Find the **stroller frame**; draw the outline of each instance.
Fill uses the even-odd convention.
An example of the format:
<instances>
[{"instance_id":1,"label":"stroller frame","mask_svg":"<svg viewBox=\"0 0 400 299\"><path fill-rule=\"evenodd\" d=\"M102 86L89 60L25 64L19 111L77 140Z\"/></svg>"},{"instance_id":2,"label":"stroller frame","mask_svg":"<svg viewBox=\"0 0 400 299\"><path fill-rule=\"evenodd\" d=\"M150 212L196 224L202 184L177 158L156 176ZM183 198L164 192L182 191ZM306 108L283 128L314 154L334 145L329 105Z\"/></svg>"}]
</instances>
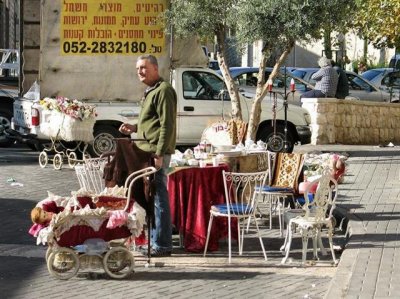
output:
<instances>
[{"instance_id":1,"label":"stroller frame","mask_svg":"<svg viewBox=\"0 0 400 299\"><path fill-rule=\"evenodd\" d=\"M59 279L69 279L76 275L80 269L93 268L98 268L102 266L104 270L110 277L118 279L125 278L133 272L134 264L134 256L129 250L126 245L126 238L121 238L102 243L98 250L91 250L88 252L83 252L79 246L62 247L58 245L56 237L49 241L49 246L46 253L46 259L47 267L51 275ZM157 171L155 167L146 167L146 168L136 171L129 175L125 181L125 187L128 187L126 205L123 211L127 212L130 205L131 192L133 184L139 179L150 176ZM150 220L147 216L147 222L148 228L150 231ZM148 263L151 263L149 258Z\"/></svg>"}]
</instances>

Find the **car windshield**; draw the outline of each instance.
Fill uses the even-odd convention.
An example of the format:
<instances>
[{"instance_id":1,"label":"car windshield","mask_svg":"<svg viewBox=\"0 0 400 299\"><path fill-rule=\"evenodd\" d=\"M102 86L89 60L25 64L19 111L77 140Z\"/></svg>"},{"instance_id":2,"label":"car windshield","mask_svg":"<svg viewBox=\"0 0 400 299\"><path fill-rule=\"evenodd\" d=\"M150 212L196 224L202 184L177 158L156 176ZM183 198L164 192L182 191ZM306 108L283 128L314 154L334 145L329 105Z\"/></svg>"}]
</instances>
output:
<instances>
[{"instance_id":1,"label":"car windshield","mask_svg":"<svg viewBox=\"0 0 400 299\"><path fill-rule=\"evenodd\" d=\"M362 76L365 80L366 79L370 81L383 72L385 71L380 70L376 70L372 69L367 71L363 73L362 72Z\"/></svg>"},{"instance_id":2,"label":"car windshield","mask_svg":"<svg viewBox=\"0 0 400 299\"><path fill-rule=\"evenodd\" d=\"M221 90L226 90L225 85L223 81L218 77L212 73L204 72L197 72L187 71L183 73L182 83L183 81L183 93L185 98L188 99L216 100L220 100L220 94Z\"/></svg>"}]
</instances>

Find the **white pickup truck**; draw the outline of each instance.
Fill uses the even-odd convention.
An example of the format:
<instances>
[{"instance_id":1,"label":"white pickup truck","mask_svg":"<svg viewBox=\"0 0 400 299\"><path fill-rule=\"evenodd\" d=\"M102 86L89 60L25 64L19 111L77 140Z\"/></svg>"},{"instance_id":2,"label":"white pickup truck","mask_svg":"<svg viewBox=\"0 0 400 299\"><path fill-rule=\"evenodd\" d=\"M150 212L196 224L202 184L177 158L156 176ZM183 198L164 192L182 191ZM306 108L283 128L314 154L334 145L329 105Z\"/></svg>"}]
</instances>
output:
<instances>
[{"instance_id":1,"label":"white pickup truck","mask_svg":"<svg viewBox=\"0 0 400 299\"><path fill-rule=\"evenodd\" d=\"M231 104L227 94L222 102L221 92L225 86L222 78L213 71L207 68L177 68L172 73L172 84L178 96L177 131L177 145L189 145L198 144L205 128L209 125L222 119L229 119ZM115 102L88 102L96 106L98 114L94 128L94 142L89 146L90 154L96 156L113 149L113 138L121 136L118 129L122 122L130 122L134 123L139 113L140 107L139 103ZM45 142L48 138L40 132L41 110L39 103L23 98L19 98L14 101L14 116L12 122L12 129L10 138L15 138L20 140L38 144ZM305 144L310 142L311 134L309 123L310 119L307 111L299 106L289 105L287 116L287 138L289 145L289 149L293 147L295 143ZM267 141L275 133L272 124L272 103L268 100L264 100L262 106L262 115L257 134L257 140ZM277 122L277 136L283 140L284 134L284 118L283 103L278 101ZM243 97L241 105L244 121L248 120L252 101Z\"/></svg>"}]
</instances>

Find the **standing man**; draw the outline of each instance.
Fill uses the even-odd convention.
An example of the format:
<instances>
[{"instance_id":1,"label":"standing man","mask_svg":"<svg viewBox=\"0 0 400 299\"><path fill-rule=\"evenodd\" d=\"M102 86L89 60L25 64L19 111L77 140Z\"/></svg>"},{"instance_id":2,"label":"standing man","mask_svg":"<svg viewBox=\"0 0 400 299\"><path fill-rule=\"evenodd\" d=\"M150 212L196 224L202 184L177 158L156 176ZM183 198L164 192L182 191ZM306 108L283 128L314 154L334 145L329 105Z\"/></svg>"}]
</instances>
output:
<instances>
[{"instance_id":1,"label":"standing man","mask_svg":"<svg viewBox=\"0 0 400 299\"><path fill-rule=\"evenodd\" d=\"M177 97L175 91L170 84L164 81L160 76L158 70L158 63L156 57L149 55L138 56L136 66L137 74L140 81L148 86L144 94L142 105L137 125L133 125L125 123L120 126L120 132L127 135L137 131L137 137L148 140L137 142L137 146L141 149L145 151L154 153L154 157L155 166L158 170L155 175L155 226L152 230L150 239L151 251L151 256L155 257L160 256L170 256L172 249L172 227L169 200L167 189L167 179L166 170L169 166L171 155L174 153L176 141L176 129Z\"/></svg>"},{"instance_id":2,"label":"standing man","mask_svg":"<svg viewBox=\"0 0 400 299\"><path fill-rule=\"evenodd\" d=\"M333 98L335 97L338 81L338 74L333 68L331 64L331 60L325 57L321 57L318 62L320 69L315 73L310 78L316 81L315 89L302 94L301 98L323 98L328 97Z\"/></svg>"}]
</instances>

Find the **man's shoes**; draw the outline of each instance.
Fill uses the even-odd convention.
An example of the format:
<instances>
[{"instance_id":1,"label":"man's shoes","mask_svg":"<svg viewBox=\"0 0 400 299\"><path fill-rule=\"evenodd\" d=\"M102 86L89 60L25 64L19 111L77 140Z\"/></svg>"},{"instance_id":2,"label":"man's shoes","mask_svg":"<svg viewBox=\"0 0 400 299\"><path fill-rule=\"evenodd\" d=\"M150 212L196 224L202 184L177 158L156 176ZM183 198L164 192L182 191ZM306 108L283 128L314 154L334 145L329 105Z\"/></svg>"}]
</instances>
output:
<instances>
[{"instance_id":1,"label":"man's shoes","mask_svg":"<svg viewBox=\"0 0 400 299\"><path fill-rule=\"evenodd\" d=\"M151 248L150 251L150 256L153 257L167 257L171 256L172 252L167 250L157 249ZM141 248L140 251L142 255L147 256L148 254L148 249L147 247L145 248Z\"/></svg>"}]
</instances>

